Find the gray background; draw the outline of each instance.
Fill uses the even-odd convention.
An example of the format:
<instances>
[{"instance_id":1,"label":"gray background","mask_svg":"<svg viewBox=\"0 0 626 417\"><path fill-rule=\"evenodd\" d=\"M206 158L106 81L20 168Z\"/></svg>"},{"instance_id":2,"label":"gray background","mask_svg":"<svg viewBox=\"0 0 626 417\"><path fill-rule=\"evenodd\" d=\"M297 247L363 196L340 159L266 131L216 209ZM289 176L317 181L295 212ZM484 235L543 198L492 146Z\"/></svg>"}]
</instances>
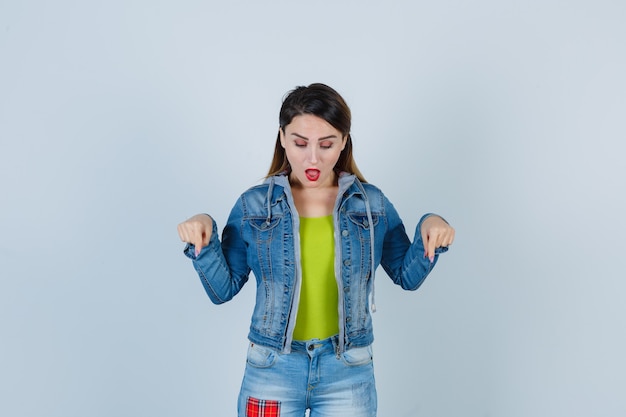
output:
<instances>
[{"instance_id":1,"label":"gray background","mask_svg":"<svg viewBox=\"0 0 626 417\"><path fill-rule=\"evenodd\" d=\"M440 212L457 228L457 241L418 293L403 292L378 271L375 353L380 416L626 416L625 264L623 255L625 226L626 4L622 1L360 1L274 2L156 1L0 1L0 15L0 414L4 416L232 416L243 369L254 284L226 306L212 306L182 249L175 225L197 212L212 212L221 228L238 194L264 177L271 158L281 97L294 86L324 81L342 93L352 108L355 156L367 179L387 192L411 232L424 211Z\"/></svg>"}]
</instances>

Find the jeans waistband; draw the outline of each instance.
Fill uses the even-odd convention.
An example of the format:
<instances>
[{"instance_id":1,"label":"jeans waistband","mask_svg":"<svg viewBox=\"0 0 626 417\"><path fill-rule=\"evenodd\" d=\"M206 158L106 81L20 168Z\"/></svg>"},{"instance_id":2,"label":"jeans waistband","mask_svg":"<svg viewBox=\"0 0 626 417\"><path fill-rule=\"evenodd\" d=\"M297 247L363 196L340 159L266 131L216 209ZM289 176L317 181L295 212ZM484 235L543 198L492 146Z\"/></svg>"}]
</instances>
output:
<instances>
[{"instance_id":1,"label":"jeans waistband","mask_svg":"<svg viewBox=\"0 0 626 417\"><path fill-rule=\"evenodd\" d=\"M290 349L294 352L304 352L313 350L320 349L324 351L327 349L333 352L337 351L338 343L338 336L337 335L324 339L313 339L305 341L293 341Z\"/></svg>"}]
</instances>

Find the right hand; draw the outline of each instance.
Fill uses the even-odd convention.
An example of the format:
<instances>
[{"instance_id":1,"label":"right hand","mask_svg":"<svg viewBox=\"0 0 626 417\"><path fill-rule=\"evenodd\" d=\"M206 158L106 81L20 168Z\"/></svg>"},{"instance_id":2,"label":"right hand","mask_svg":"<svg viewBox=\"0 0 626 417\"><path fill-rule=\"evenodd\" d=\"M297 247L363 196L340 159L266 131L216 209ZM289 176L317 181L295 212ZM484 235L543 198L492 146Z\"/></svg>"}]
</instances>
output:
<instances>
[{"instance_id":1,"label":"right hand","mask_svg":"<svg viewBox=\"0 0 626 417\"><path fill-rule=\"evenodd\" d=\"M181 241L195 245L195 255L198 256L202 248L208 245L212 233L213 223L212 218L205 214L197 214L178 225L178 233Z\"/></svg>"}]
</instances>

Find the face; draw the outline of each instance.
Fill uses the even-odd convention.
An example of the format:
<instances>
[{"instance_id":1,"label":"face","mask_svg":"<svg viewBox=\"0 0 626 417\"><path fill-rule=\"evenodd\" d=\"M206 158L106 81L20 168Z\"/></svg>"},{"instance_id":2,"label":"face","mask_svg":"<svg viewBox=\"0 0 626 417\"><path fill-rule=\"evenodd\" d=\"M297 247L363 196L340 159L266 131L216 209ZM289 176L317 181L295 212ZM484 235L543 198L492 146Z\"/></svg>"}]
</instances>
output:
<instances>
[{"instance_id":1,"label":"face","mask_svg":"<svg viewBox=\"0 0 626 417\"><path fill-rule=\"evenodd\" d=\"M335 174L333 169L339 158L341 152L345 147L347 138L331 125L323 119L313 115L306 114L294 117L289 125L280 130L280 140L292 170L290 177L292 184L310 188L328 187L335 184Z\"/></svg>"}]
</instances>

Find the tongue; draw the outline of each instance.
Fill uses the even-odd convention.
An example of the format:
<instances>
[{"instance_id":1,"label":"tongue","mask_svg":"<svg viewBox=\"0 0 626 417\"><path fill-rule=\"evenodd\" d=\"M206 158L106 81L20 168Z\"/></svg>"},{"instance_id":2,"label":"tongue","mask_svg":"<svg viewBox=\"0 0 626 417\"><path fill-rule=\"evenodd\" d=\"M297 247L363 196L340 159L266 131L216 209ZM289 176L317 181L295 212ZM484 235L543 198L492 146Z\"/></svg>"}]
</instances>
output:
<instances>
[{"instance_id":1,"label":"tongue","mask_svg":"<svg viewBox=\"0 0 626 417\"><path fill-rule=\"evenodd\" d=\"M317 181L320 175L320 171L315 169L309 169L305 171L306 176L309 181Z\"/></svg>"}]
</instances>

